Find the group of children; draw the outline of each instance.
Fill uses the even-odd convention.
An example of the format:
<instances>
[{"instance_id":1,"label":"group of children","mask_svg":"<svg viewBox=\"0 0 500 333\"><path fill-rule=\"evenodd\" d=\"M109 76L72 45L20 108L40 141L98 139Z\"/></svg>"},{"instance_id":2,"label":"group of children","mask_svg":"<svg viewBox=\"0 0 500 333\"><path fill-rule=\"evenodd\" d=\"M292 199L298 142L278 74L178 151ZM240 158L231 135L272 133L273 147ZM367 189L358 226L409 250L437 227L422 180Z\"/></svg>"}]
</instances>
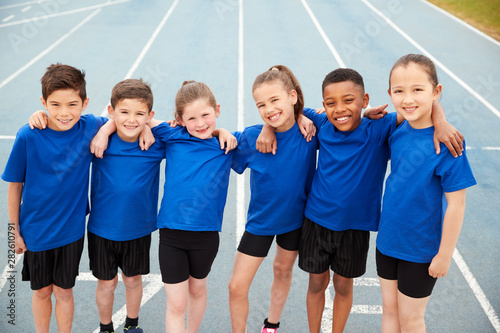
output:
<instances>
[{"instance_id":1,"label":"group of children","mask_svg":"<svg viewBox=\"0 0 500 333\"><path fill-rule=\"evenodd\" d=\"M446 275L463 220L466 188L475 184L459 132L446 122L439 100L441 89L434 64L423 55L406 55L397 61L390 73L388 91L397 113L378 109L367 119L360 116L369 101L361 75L352 69L338 68L326 76L322 85L324 113L306 108L298 80L286 66L274 66L257 77L251 90L263 123L232 134L215 126L221 109L209 87L201 82L185 81L175 97L176 128L153 118L153 96L149 85L141 80L125 79L113 88L109 110L110 119L81 114L87 106L84 72L62 64L50 66L42 79L42 103L49 114L38 112L29 120L34 130L25 124L19 131L2 178L9 183L8 204L10 221L16 225L16 253L24 253L23 280L30 280L33 291L33 313L37 332L48 332L52 310L51 295L56 299L55 311L59 332L71 332L74 308L73 289L83 248L90 167L92 163L90 216L87 223L90 270L97 279L96 299L101 332L115 332L111 319L119 266L126 290L127 315L124 332L142 333L138 320L142 291L142 276L149 273L151 233L159 228L159 263L167 297L165 332L198 332L207 304L207 277L217 253L231 167L237 174L251 168L251 195L245 231L238 247L228 289L232 332L246 332L251 282L277 236L268 316L264 321L262 333L277 333L279 320L291 286L293 266L298 255L300 268L310 274L307 295L307 315L310 332L320 332L326 290L333 270L334 297L332 332L342 332L353 304L353 279L365 274L370 232L378 230L376 259L383 300L382 332L425 331L424 311L437 278ZM158 213L158 202L160 162L166 158L164 193ZM391 159L391 170L381 204L387 161ZM305 140L301 132L312 120L315 127Z\"/></svg>"}]
</instances>

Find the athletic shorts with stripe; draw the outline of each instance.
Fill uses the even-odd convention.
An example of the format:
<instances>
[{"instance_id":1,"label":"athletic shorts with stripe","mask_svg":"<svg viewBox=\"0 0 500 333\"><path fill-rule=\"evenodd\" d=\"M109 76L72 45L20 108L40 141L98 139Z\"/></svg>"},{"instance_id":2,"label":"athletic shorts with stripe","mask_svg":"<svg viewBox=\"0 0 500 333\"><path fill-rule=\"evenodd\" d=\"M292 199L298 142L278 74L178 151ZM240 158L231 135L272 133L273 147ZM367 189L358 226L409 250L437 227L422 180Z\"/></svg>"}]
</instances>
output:
<instances>
[{"instance_id":1,"label":"athletic shorts with stripe","mask_svg":"<svg viewBox=\"0 0 500 333\"><path fill-rule=\"evenodd\" d=\"M111 280L117 275L119 267L126 277L131 277L139 275L147 275L150 271L150 257L151 235L147 235L141 238L125 241L115 241L103 238L88 231L88 245L89 263L90 269L96 278L102 280Z\"/></svg>"},{"instance_id":2,"label":"athletic shorts with stripe","mask_svg":"<svg viewBox=\"0 0 500 333\"><path fill-rule=\"evenodd\" d=\"M70 289L74 287L79 268L80 261L84 245L84 236L82 238L74 242L64 246L49 250L36 252L26 251L24 255L23 263L22 276L22 281L30 281L32 290L39 290L52 284L63 289Z\"/></svg>"},{"instance_id":3,"label":"athletic shorts with stripe","mask_svg":"<svg viewBox=\"0 0 500 333\"><path fill-rule=\"evenodd\" d=\"M336 231L328 229L306 218L302 230L302 235L299 247L299 267L308 273L321 274L325 272L330 268L337 274L346 278L354 278L362 276L366 270L366 266L370 235L369 231L357 230L352 230Z\"/></svg>"}]
</instances>

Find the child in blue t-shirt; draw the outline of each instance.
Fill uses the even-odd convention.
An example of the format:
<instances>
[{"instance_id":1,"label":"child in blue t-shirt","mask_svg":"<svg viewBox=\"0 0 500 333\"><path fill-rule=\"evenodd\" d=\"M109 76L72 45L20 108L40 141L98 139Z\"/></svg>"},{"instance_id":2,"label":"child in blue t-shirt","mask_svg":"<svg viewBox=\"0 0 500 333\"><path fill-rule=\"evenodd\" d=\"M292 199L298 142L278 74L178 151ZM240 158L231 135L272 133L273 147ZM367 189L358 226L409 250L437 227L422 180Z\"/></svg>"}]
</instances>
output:
<instances>
[{"instance_id":1,"label":"child in blue t-shirt","mask_svg":"<svg viewBox=\"0 0 500 333\"><path fill-rule=\"evenodd\" d=\"M227 142L227 148L223 150L226 139L215 137L221 130L215 130L216 120L220 113L220 109L210 88L202 82L185 81L175 97L176 111L176 119L183 127L171 128L168 124L159 122L153 119L150 123L154 135L166 144L165 186L157 223L160 234L159 254L160 268L167 298L165 323L167 332L178 332L186 330L185 317L187 311L187 331L196 332L200 326L207 304L207 278L218 250L219 240L233 154L231 150L237 145L235 138Z\"/></svg>"},{"instance_id":2,"label":"child in blue t-shirt","mask_svg":"<svg viewBox=\"0 0 500 333\"><path fill-rule=\"evenodd\" d=\"M88 103L85 86L85 73L68 65L56 64L48 67L42 79L42 94L41 101L49 116L46 130L31 130L28 125L23 126L18 132L8 161L1 178L10 183L8 190L8 207L11 229L15 236L15 252L19 254L24 253L22 276L23 281L29 281L33 290L32 306L36 330L42 332L49 332L52 307L51 295L54 295L56 302L55 310L59 332L71 332L74 309L73 289L84 244L85 221L88 203L89 168L92 158L89 146L92 139L102 125L106 122L105 118L82 114ZM103 133L109 133L107 125Z\"/></svg>"},{"instance_id":3,"label":"child in blue t-shirt","mask_svg":"<svg viewBox=\"0 0 500 333\"><path fill-rule=\"evenodd\" d=\"M383 304L382 331L425 331L425 322L424 317L426 306L437 278L446 276L463 222L465 207L465 189L476 184L465 151L459 158L454 158L446 149L437 156L433 150L432 140L434 131L432 119L432 103L440 97L442 87L438 82L435 66L431 60L423 55L409 54L399 59L391 69L389 94L396 110L405 120L392 135L389 140L391 163L391 172L386 182L381 219L377 239L377 268L382 292ZM444 196L448 207L442 203Z\"/></svg>"},{"instance_id":4,"label":"child in blue t-shirt","mask_svg":"<svg viewBox=\"0 0 500 333\"><path fill-rule=\"evenodd\" d=\"M97 279L96 300L99 313L101 332L114 332L112 319L114 292L118 283L118 267L121 269L127 303L127 312L125 326L126 332L143 333L138 323L138 318L143 291L142 276L150 273L150 256L151 234L156 229L159 185L160 163L165 157L165 145L159 139L146 150L142 150L138 143L139 136L153 116L153 95L149 84L141 80L127 79L118 83L113 87L110 104L108 110L110 117L116 126L116 132L111 135L102 159L94 157L92 164L91 193L91 211L87 227L88 231L88 247L90 268Z\"/></svg>"},{"instance_id":5,"label":"child in blue t-shirt","mask_svg":"<svg viewBox=\"0 0 500 333\"><path fill-rule=\"evenodd\" d=\"M303 137L295 120L301 117L304 105L302 92L299 83L291 71L286 66L278 65L259 75L255 80L252 89L257 108L265 124L272 127L275 131L280 150L274 155L261 153L256 150L256 142L264 125L248 126L242 133L234 154L232 168L241 175L247 167L251 169L251 196L245 230L239 245L229 286L229 298L232 332L238 333L245 332L249 308L248 293L253 279L260 265L267 255L275 235L277 244L274 262L274 278L271 289L271 300L268 316L265 320L262 332L277 332L280 316L285 304L291 284L293 267L298 253L298 247L306 202L316 165L317 142L315 137L308 143Z\"/></svg>"}]
</instances>

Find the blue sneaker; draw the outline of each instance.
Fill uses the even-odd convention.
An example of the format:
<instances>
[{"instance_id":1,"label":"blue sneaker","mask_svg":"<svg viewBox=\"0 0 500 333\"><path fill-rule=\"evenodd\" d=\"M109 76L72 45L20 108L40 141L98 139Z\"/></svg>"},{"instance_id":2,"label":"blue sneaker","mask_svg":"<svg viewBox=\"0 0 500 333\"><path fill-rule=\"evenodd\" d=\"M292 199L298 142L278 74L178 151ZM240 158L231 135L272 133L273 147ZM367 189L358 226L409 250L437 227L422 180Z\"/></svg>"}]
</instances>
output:
<instances>
[{"instance_id":1,"label":"blue sneaker","mask_svg":"<svg viewBox=\"0 0 500 333\"><path fill-rule=\"evenodd\" d=\"M124 328L124 333L143 333L143 330L138 326L131 326Z\"/></svg>"}]
</instances>

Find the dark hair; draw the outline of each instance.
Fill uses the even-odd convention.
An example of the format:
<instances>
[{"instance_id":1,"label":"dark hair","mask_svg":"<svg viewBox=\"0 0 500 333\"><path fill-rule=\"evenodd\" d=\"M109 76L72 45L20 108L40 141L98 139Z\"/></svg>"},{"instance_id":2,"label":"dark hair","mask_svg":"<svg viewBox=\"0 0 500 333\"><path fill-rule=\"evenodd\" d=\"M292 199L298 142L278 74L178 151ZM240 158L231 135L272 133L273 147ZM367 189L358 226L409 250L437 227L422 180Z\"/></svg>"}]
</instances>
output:
<instances>
[{"instance_id":1,"label":"dark hair","mask_svg":"<svg viewBox=\"0 0 500 333\"><path fill-rule=\"evenodd\" d=\"M122 81L121 81L114 86L112 90L110 103L113 108L115 108L116 104L120 101L124 99L137 99L144 103L146 103L148 107L148 112L152 111L153 103L153 94L150 85L146 82L141 79L127 79Z\"/></svg>"},{"instance_id":2,"label":"dark hair","mask_svg":"<svg viewBox=\"0 0 500 333\"><path fill-rule=\"evenodd\" d=\"M181 118L185 107L199 99L205 99L208 103L211 106L215 109L217 105L215 97L213 93L209 87L204 83L191 80L189 81L184 81L181 87L178 91L175 98L175 117Z\"/></svg>"},{"instance_id":3,"label":"dark hair","mask_svg":"<svg viewBox=\"0 0 500 333\"><path fill-rule=\"evenodd\" d=\"M57 90L72 89L78 92L81 99L82 99L82 104L86 99L86 89L85 72L74 67L57 63L49 66L41 79L42 91L42 97L46 100L51 93Z\"/></svg>"},{"instance_id":4,"label":"dark hair","mask_svg":"<svg viewBox=\"0 0 500 333\"><path fill-rule=\"evenodd\" d=\"M402 66L403 67L408 67L409 64L414 63L422 67L422 68L428 75L430 81L434 89L439 83L436 68L432 60L425 56L420 54L408 54L403 56L396 61L391 70L389 78L389 90L391 85L391 77L393 72L395 68Z\"/></svg>"},{"instance_id":5,"label":"dark hair","mask_svg":"<svg viewBox=\"0 0 500 333\"><path fill-rule=\"evenodd\" d=\"M324 79L322 85L322 91L324 94L324 89L330 84L343 82L350 81L357 85L361 87L364 94L364 82L362 76L356 71L352 69L348 68L338 68L333 71L327 74Z\"/></svg>"},{"instance_id":6,"label":"dark hair","mask_svg":"<svg viewBox=\"0 0 500 333\"><path fill-rule=\"evenodd\" d=\"M272 67L268 70L262 74L258 75L253 84L252 88L252 92L262 84L277 81L282 83L285 90L290 91L295 90L297 93L297 102L294 106L294 116L296 121L301 114L302 114L304 106L304 99L302 91L300 85L298 81L292 72L289 68L283 65L277 65Z\"/></svg>"}]
</instances>

